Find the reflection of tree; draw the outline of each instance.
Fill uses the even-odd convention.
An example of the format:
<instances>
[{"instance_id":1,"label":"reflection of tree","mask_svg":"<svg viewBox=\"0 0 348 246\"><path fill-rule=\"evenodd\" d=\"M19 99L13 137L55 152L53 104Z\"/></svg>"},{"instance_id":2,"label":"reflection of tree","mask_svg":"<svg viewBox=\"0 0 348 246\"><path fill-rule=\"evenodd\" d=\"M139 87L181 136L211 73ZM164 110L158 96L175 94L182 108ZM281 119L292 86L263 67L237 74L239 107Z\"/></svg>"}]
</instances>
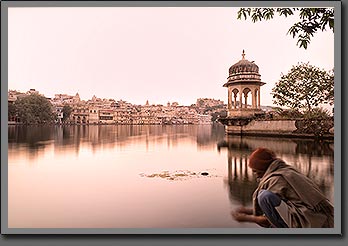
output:
<instances>
[{"instance_id":1,"label":"reflection of tree","mask_svg":"<svg viewBox=\"0 0 348 246\"><path fill-rule=\"evenodd\" d=\"M277 156L285 160L288 164L292 165L311 178L318 184L320 188L328 197L332 197L333 177L333 160L334 152L329 142L318 142L307 140L285 140L270 138L241 137L239 136L227 136L225 140L217 142L217 148L219 152L223 149L227 149L228 159L228 177L227 181L229 188L229 194L231 201L238 201L243 205L250 203L252 194L257 185L255 178L252 174L251 170L247 167L247 160L252 151L258 147L266 147L275 151Z\"/></svg>"},{"instance_id":2,"label":"reflection of tree","mask_svg":"<svg viewBox=\"0 0 348 246\"><path fill-rule=\"evenodd\" d=\"M320 188L325 194L329 195L333 186L334 168L334 151L330 141L325 141L303 140L295 140L296 146L296 155L299 156L298 160L294 161L294 165L301 171L316 182Z\"/></svg>"},{"instance_id":3,"label":"reflection of tree","mask_svg":"<svg viewBox=\"0 0 348 246\"><path fill-rule=\"evenodd\" d=\"M34 155L39 149L43 149L47 145L47 141L53 140L53 131L51 126L9 126L8 131L8 139L9 147L16 143L20 144L29 149L29 152Z\"/></svg>"},{"instance_id":4,"label":"reflection of tree","mask_svg":"<svg viewBox=\"0 0 348 246\"><path fill-rule=\"evenodd\" d=\"M44 150L47 145L54 138L53 135L52 126L44 126L8 126L8 150L16 149L18 145L27 149L29 158L33 159L37 158L39 151Z\"/></svg>"},{"instance_id":5,"label":"reflection of tree","mask_svg":"<svg viewBox=\"0 0 348 246\"><path fill-rule=\"evenodd\" d=\"M49 126L9 126L9 128L8 135L9 133L8 139L9 143L15 142L20 143L25 143L31 145L29 146L34 146L40 142L51 140L53 139L53 133L52 131L53 127Z\"/></svg>"},{"instance_id":6,"label":"reflection of tree","mask_svg":"<svg viewBox=\"0 0 348 246\"><path fill-rule=\"evenodd\" d=\"M314 156L322 156L324 155L332 157L334 156L334 151L330 145L329 142L319 141L315 141L305 140L307 141L301 140L294 140L294 141L296 144L296 154L310 154Z\"/></svg>"}]
</instances>

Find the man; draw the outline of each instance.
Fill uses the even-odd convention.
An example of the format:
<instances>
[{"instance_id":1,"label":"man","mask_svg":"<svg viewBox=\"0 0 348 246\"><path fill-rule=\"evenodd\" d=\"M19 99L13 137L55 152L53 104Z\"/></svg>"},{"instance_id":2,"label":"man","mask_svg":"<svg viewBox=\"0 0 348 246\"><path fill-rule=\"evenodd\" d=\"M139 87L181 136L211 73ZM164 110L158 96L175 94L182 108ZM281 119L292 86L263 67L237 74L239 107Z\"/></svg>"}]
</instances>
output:
<instances>
[{"instance_id":1,"label":"man","mask_svg":"<svg viewBox=\"0 0 348 246\"><path fill-rule=\"evenodd\" d=\"M231 213L238 222L253 222L263 227L290 228L329 228L334 226L334 210L333 206L323 194L314 182L291 166L287 164L282 160L276 157L274 152L265 148L258 148L250 155L248 165L259 180L259 184L253 195L253 208L248 208L242 207Z\"/></svg>"}]
</instances>

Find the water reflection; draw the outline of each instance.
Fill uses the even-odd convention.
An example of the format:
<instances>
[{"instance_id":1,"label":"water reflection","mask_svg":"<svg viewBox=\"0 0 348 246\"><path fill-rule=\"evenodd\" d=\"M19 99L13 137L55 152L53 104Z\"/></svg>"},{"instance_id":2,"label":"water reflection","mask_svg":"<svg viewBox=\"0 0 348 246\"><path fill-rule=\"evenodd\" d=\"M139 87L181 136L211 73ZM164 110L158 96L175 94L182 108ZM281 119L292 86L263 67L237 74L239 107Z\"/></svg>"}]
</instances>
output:
<instances>
[{"instance_id":1,"label":"water reflection","mask_svg":"<svg viewBox=\"0 0 348 246\"><path fill-rule=\"evenodd\" d=\"M127 145L133 141L137 141L144 140L147 146L151 143L158 143L167 142L168 147L175 146L179 143L181 138L189 138L197 142L197 146L201 149L208 148L214 148L215 143L223 138L224 134L224 128L218 124L211 125L190 125L160 126L156 125L152 126L146 125L104 125L82 126L45 126L41 127L37 126L9 126L8 133L9 148L14 144L18 144L26 148L31 152L34 152L41 148L44 148L49 141L53 141L54 145L56 149L74 146L77 152L83 142L91 146L93 151L101 148Z\"/></svg>"},{"instance_id":2,"label":"water reflection","mask_svg":"<svg viewBox=\"0 0 348 246\"><path fill-rule=\"evenodd\" d=\"M266 147L275 151L279 157L294 165L317 182L328 197L333 201L333 160L334 152L333 143L286 139L226 136L223 124L209 125L142 126L138 125L54 126L9 126L8 131L9 142L8 151L8 159L9 227L24 228L30 227L41 228L53 227L72 228L121 228L142 227L149 228L178 227L184 228L195 227L219 228L246 227L256 227L252 224L240 224L231 218L230 211L239 205L249 206L251 202L251 195L257 184L251 171L247 167L247 160L252 151L258 147ZM174 173L180 170L195 172L208 171L210 175L173 181L161 178L148 178L140 176L141 173L152 174L165 172Z\"/></svg>"},{"instance_id":3,"label":"water reflection","mask_svg":"<svg viewBox=\"0 0 348 246\"><path fill-rule=\"evenodd\" d=\"M34 126L30 127L20 126L9 126L8 129L8 137L9 143L26 143L28 148L32 149L36 149L41 147L45 145L42 142L53 140L53 134L52 127L48 126Z\"/></svg>"},{"instance_id":4,"label":"water reflection","mask_svg":"<svg viewBox=\"0 0 348 246\"><path fill-rule=\"evenodd\" d=\"M228 183L230 193L229 195L232 202L238 200L244 206L250 205L251 201L251 197L253 192L257 186L257 182L252 172L247 166L248 158L253 151L259 147L265 147L271 149L276 153L278 157L284 160L289 164L293 165L303 173L315 181L327 197L333 202L334 172L334 149L333 142L322 142L307 140L279 139L271 138L248 137L227 136L223 141L218 142L217 147L219 152L223 149L227 149L228 178L226 182Z\"/></svg>"},{"instance_id":5,"label":"water reflection","mask_svg":"<svg viewBox=\"0 0 348 246\"><path fill-rule=\"evenodd\" d=\"M211 125L184 125L166 126L156 125L152 126L146 125L110 125L76 126L9 126L8 132L9 144L9 151L15 151L19 146L29 152L31 159L38 157L38 153L51 144L54 144L54 151L63 153L68 149L73 149L78 154L82 145L88 145L92 152L102 149L112 148L116 146L123 147L141 142L145 145L147 152L150 146L166 144L169 149L188 140L196 144L198 151L213 151L217 149L218 153L223 149L227 149L227 181L231 200L237 200L243 205L250 203L250 197L257 184L251 171L247 166L247 159L254 149L261 147L271 148L280 158L293 165L306 175L313 179L328 196L333 200L334 154L334 143L329 141L322 142L299 139L282 139L258 137L225 136L224 128L220 123Z\"/></svg>"}]
</instances>

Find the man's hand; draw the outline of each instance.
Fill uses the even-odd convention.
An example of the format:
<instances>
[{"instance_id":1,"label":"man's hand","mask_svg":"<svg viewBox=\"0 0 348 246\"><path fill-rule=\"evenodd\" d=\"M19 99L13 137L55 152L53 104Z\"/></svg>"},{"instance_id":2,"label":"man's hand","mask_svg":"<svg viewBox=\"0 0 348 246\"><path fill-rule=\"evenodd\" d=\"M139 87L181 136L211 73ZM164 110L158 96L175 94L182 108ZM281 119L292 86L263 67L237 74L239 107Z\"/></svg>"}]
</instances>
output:
<instances>
[{"instance_id":1,"label":"man's hand","mask_svg":"<svg viewBox=\"0 0 348 246\"><path fill-rule=\"evenodd\" d=\"M244 207L240 207L236 209L235 212L240 213L242 213L252 215L253 213L253 209L251 208Z\"/></svg>"},{"instance_id":2,"label":"man's hand","mask_svg":"<svg viewBox=\"0 0 348 246\"><path fill-rule=\"evenodd\" d=\"M267 218L264 216L256 216L252 214L252 209L250 212L250 209L242 207L243 208L239 208L235 211L232 211L231 214L234 219L239 222L251 222L256 223L261 226L264 227L268 227L271 225Z\"/></svg>"},{"instance_id":3,"label":"man's hand","mask_svg":"<svg viewBox=\"0 0 348 246\"><path fill-rule=\"evenodd\" d=\"M232 216L236 221L241 222L254 222L253 217L254 216L244 213L235 211L231 213Z\"/></svg>"}]
</instances>

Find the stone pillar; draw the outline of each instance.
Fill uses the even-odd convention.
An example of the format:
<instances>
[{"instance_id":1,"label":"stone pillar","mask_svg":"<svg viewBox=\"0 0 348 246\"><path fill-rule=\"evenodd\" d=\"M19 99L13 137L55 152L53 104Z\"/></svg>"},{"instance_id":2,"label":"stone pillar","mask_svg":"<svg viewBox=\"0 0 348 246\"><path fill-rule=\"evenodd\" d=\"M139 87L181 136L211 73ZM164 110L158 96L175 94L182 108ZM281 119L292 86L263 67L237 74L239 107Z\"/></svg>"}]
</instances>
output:
<instances>
[{"instance_id":1,"label":"stone pillar","mask_svg":"<svg viewBox=\"0 0 348 246\"><path fill-rule=\"evenodd\" d=\"M256 97L255 92L255 91L254 89L251 93L252 97L252 108L255 109L256 107L256 100L255 95Z\"/></svg>"},{"instance_id":2,"label":"stone pillar","mask_svg":"<svg viewBox=\"0 0 348 246\"><path fill-rule=\"evenodd\" d=\"M239 108L242 108L242 104L243 94L241 90L239 93L240 99L239 97L240 103Z\"/></svg>"},{"instance_id":3,"label":"stone pillar","mask_svg":"<svg viewBox=\"0 0 348 246\"><path fill-rule=\"evenodd\" d=\"M245 108L249 107L247 105L247 101L248 93L244 93L245 103Z\"/></svg>"},{"instance_id":4,"label":"stone pillar","mask_svg":"<svg viewBox=\"0 0 348 246\"><path fill-rule=\"evenodd\" d=\"M236 105L237 101L237 94L234 94L234 109L238 108L237 107Z\"/></svg>"},{"instance_id":5,"label":"stone pillar","mask_svg":"<svg viewBox=\"0 0 348 246\"><path fill-rule=\"evenodd\" d=\"M228 88L228 109L232 109L232 106L231 101L232 103L231 96L232 90L231 89L233 88L229 87Z\"/></svg>"},{"instance_id":6,"label":"stone pillar","mask_svg":"<svg viewBox=\"0 0 348 246\"><path fill-rule=\"evenodd\" d=\"M260 105L260 87L258 90L258 107L256 108L261 108Z\"/></svg>"}]
</instances>

